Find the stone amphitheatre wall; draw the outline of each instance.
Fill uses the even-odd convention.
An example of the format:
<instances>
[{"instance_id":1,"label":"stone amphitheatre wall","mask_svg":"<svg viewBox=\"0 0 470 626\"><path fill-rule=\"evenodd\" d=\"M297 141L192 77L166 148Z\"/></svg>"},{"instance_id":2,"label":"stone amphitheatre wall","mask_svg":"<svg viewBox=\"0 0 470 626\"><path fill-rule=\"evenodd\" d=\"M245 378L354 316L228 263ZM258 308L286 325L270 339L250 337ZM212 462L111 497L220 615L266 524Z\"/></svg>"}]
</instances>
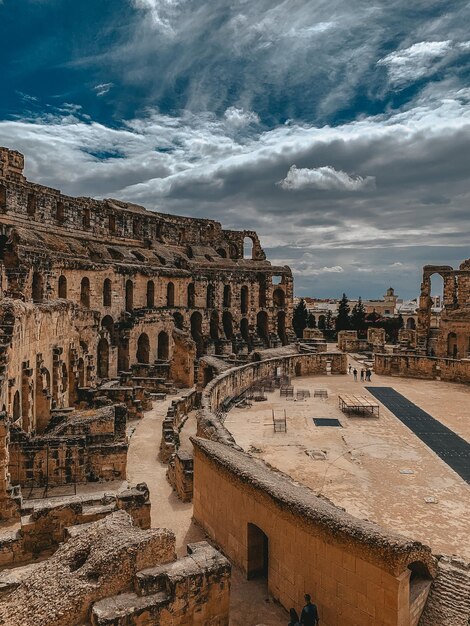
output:
<instances>
[{"instance_id":1,"label":"stone amphitheatre wall","mask_svg":"<svg viewBox=\"0 0 470 626\"><path fill-rule=\"evenodd\" d=\"M321 623L327 626L336 626L340 624L386 626L416 626L425 603L436 568L430 549L417 542L386 532L375 525L355 518L280 472L272 470L262 461L242 451L218 417L220 409L228 398L233 398L261 379L273 377L280 374L302 375L346 372L346 355L336 353L300 354L257 362L227 371L209 383L202 393L201 408L198 414L198 437L194 439L194 517L221 549L251 577L261 574L267 576L269 592L287 608L302 606L304 593L311 593L320 610Z\"/></svg>"},{"instance_id":2,"label":"stone amphitheatre wall","mask_svg":"<svg viewBox=\"0 0 470 626\"><path fill-rule=\"evenodd\" d=\"M427 379L437 379L445 381L461 383L470 383L470 360L459 360L448 358L442 358L413 355L409 354L403 355L376 354L374 369L375 373L381 375L391 375Z\"/></svg>"}]
</instances>

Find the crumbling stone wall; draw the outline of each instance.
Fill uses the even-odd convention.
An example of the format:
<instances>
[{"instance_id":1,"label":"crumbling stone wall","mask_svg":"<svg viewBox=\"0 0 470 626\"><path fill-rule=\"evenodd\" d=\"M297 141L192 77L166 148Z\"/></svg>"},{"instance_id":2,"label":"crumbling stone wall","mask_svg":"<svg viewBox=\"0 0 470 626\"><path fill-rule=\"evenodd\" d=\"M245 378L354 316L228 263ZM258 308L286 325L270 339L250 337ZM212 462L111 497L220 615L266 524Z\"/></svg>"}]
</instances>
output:
<instances>
[{"instance_id":1,"label":"crumbling stone wall","mask_svg":"<svg viewBox=\"0 0 470 626\"><path fill-rule=\"evenodd\" d=\"M449 358L442 358L422 356L418 354L409 353L411 354L376 354L375 359L374 372L380 375L393 375L413 378L432 379L461 383L470 383L470 360L457 360Z\"/></svg>"},{"instance_id":2,"label":"crumbling stone wall","mask_svg":"<svg viewBox=\"0 0 470 626\"><path fill-rule=\"evenodd\" d=\"M405 626L411 626L410 618L420 597L415 597L411 574L419 566L428 593L436 567L429 548L400 536L387 533L372 523L361 521L334 506L280 472L273 472L261 461L229 445L202 439L194 439L194 516L209 535L248 576L266 575L270 593L287 608L303 605L303 593L311 592L318 606L322 624L329 626L345 623Z\"/></svg>"}]
</instances>

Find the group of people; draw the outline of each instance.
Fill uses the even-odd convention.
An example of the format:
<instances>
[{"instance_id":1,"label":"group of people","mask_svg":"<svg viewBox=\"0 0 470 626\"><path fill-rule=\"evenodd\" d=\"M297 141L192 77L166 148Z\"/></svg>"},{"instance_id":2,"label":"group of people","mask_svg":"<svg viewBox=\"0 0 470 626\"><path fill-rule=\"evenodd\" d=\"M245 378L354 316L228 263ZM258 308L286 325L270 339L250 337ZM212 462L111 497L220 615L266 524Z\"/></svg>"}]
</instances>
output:
<instances>
[{"instance_id":1,"label":"group of people","mask_svg":"<svg viewBox=\"0 0 470 626\"><path fill-rule=\"evenodd\" d=\"M290 609L290 621L288 622L288 626L318 626L319 622L319 618L318 611L316 605L311 602L311 597L309 594L305 594L304 598L306 603L302 610L300 618L299 617L296 610L293 608Z\"/></svg>"},{"instance_id":2,"label":"group of people","mask_svg":"<svg viewBox=\"0 0 470 626\"><path fill-rule=\"evenodd\" d=\"M360 380L370 382L372 373L371 369L367 368L368 369L361 368L360 373ZM351 370L354 377L354 380L357 381L358 377L358 372L356 368L353 369L351 365L349 365L348 369L348 373L351 374Z\"/></svg>"}]
</instances>

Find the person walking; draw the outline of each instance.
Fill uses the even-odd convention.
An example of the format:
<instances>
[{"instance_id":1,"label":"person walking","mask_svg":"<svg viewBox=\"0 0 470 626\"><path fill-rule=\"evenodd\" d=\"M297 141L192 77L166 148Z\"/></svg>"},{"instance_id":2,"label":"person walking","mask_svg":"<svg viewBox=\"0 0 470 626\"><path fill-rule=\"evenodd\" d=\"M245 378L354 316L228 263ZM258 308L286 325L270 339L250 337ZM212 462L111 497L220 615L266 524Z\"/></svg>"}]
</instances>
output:
<instances>
[{"instance_id":1,"label":"person walking","mask_svg":"<svg viewBox=\"0 0 470 626\"><path fill-rule=\"evenodd\" d=\"M365 372L363 368L362 368L360 372L360 378L361 382L364 381L364 376Z\"/></svg>"},{"instance_id":2,"label":"person walking","mask_svg":"<svg viewBox=\"0 0 470 626\"><path fill-rule=\"evenodd\" d=\"M306 603L301 613L300 622L301 626L318 626L319 622L319 618L318 611L316 605L311 602L311 597L309 594L305 594L304 598Z\"/></svg>"},{"instance_id":3,"label":"person walking","mask_svg":"<svg viewBox=\"0 0 470 626\"><path fill-rule=\"evenodd\" d=\"M295 609L291 608L289 612L290 616L290 619L288 623L288 626L300 626L300 622L299 617Z\"/></svg>"},{"instance_id":4,"label":"person walking","mask_svg":"<svg viewBox=\"0 0 470 626\"><path fill-rule=\"evenodd\" d=\"M352 367L351 364L349 364L348 369L348 373L351 374Z\"/></svg>"},{"instance_id":5,"label":"person walking","mask_svg":"<svg viewBox=\"0 0 470 626\"><path fill-rule=\"evenodd\" d=\"M366 373L366 377L367 381L371 382L371 375L372 373L370 369L367 369Z\"/></svg>"},{"instance_id":6,"label":"person walking","mask_svg":"<svg viewBox=\"0 0 470 626\"><path fill-rule=\"evenodd\" d=\"M357 370L355 367L353 371L354 380L357 381Z\"/></svg>"}]
</instances>

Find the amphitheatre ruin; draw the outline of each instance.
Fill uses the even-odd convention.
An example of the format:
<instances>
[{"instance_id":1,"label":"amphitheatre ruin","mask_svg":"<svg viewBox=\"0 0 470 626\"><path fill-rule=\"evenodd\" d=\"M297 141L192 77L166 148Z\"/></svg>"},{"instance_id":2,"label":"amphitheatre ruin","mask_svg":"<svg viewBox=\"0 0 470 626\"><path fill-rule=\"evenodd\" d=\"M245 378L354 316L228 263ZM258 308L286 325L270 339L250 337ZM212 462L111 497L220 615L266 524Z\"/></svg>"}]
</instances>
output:
<instances>
[{"instance_id":1,"label":"amphitheatre ruin","mask_svg":"<svg viewBox=\"0 0 470 626\"><path fill-rule=\"evenodd\" d=\"M168 215L115 199L74 198L25 179L23 154L0 147L0 258L1 262L0 339L0 524L0 625L19 626L285 625L290 607L301 609L305 592L312 595L323 626L468 626L470 622L470 423L468 416L470 369L470 259L459 267L424 266L417 329L402 329L396 346L386 345L384 330L370 329L366 340L350 330L339 333L337 344L327 344L320 330L307 330L299 340L292 329L294 287L291 269L270 264L255 232L226 230L216 221ZM444 279L444 305L438 330L431 325L431 277L436 273ZM372 368L372 381L355 381L348 368Z\"/></svg>"}]
</instances>

